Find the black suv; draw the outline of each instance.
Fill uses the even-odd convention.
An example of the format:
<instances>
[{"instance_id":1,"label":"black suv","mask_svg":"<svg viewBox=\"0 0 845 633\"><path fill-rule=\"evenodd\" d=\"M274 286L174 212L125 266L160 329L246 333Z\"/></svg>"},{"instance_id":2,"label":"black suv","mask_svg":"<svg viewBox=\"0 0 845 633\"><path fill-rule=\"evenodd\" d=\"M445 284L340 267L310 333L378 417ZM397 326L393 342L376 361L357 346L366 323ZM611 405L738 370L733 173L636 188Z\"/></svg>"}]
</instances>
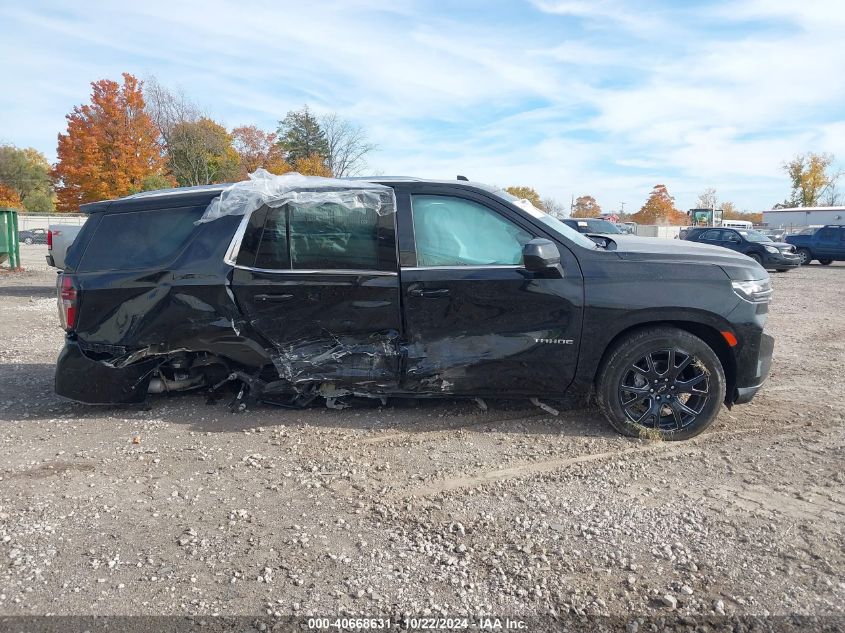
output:
<instances>
[{"instance_id":1,"label":"black suv","mask_svg":"<svg viewBox=\"0 0 845 633\"><path fill-rule=\"evenodd\" d=\"M731 249L748 256L766 269L774 269L783 272L801 265L801 259L796 253L795 247L790 244L781 242L775 242L761 232L750 229L716 228L692 228L683 239L690 241L713 245Z\"/></svg>"},{"instance_id":2,"label":"black suv","mask_svg":"<svg viewBox=\"0 0 845 633\"><path fill-rule=\"evenodd\" d=\"M698 434L712 422L723 405L749 402L768 374L774 340L762 332L771 294L769 278L761 266L724 248L615 235L602 247L548 215L502 191L471 182L381 178L378 183L311 179L287 196L265 196L257 204L236 185L153 192L82 206L90 217L68 253L66 267L58 282L60 317L68 335L56 367L56 393L84 403L144 403L149 394L203 388L213 392L231 388L233 409L242 409L249 399L300 407L320 397L335 408L352 396L556 398L575 391L594 395L612 425L622 433L682 439Z\"/></svg>"}]
</instances>

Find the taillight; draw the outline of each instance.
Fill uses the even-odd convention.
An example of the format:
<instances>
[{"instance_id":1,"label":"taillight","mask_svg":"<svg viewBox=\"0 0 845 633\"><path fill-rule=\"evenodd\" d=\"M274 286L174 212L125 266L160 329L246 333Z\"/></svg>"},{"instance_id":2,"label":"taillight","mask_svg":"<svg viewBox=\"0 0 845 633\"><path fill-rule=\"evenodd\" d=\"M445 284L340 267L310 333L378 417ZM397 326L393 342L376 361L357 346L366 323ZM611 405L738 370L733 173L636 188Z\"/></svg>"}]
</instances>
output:
<instances>
[{"instance_id":1,"label":"taillight","mask_svg":"<svg viewBox=\"0 0 845 633\"><path fill-rule=\"evenodd\" d=\"M52 242L53 234L52 230L48 230L47 233L47 246L48 250L52 250L53 243Z\"/></svg>"},{"instance_id":2,"label":"taillight","mask_svg":"<svg viewBox=\"0 0 845 633\"><path fill-rule=\"evenodd\" d=\"M74 282L73 276L62 272L60 275L58 299L59 314L62 328L68 331L72 330L76 327L78 300L78 292Z\"/></svg>"}]
</instances>

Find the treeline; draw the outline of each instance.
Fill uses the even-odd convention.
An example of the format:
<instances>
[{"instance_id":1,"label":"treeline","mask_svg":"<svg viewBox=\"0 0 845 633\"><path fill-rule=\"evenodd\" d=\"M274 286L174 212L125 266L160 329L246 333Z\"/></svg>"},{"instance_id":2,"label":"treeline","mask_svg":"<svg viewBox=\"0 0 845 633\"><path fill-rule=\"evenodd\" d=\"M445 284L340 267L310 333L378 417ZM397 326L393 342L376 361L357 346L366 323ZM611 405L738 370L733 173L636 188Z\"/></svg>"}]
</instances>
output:
<instances>
[{"instance_id":1,"label":"treeline","mask_svg":"<svg viewBox=\"0 0 845 633\"><path fill-rule=\"evenodd\" d=\"M306 175L343 177L360 173L367 155L375 148L362 128L334 114L316 116L307 106L287 113L274 131L263 130L251 124L228 129L213 119L181 92L166 88L153 77L143 82L124 72L122 84L108 79L93 82L90 103L77 106L67 116L67 130L58 135L57 162L52 167L39 151L0 145L0 205L40 212L77 210L81 204L167 187L200 185L241 180L260 166L277 175L293 170Z\"/></svg>"}]
</instances>

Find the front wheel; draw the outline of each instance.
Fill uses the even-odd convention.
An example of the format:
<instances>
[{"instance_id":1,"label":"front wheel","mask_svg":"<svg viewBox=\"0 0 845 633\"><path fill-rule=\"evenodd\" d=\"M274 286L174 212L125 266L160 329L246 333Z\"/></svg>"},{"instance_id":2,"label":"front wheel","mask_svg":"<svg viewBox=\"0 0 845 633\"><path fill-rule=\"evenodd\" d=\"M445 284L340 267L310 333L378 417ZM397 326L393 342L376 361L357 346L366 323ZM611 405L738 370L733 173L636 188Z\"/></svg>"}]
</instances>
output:
<instances>
[{"instance_id":1,"label":"front wheel","mask_svg":"<svg viewBox=\"0 0 845 633\"><path fill-rule=\"evenodd\" d=\"M828 265L832 264L833 260L831 259L820 259L819 261L821 265L827 266Z\"/></svg>"},{"instance_id":2,"label":"front wheel","mask_svg":"<svg viewBox=\"0 0 845 633\"><path fill-rule=\"evenodd\" d=\"M29 237L28 237L24 239L24 243L28 245L32 245L33 243L33 239Z\"/></svg>"},{"instance_id":3,"label":"front wheel","mask_svg":"<svg viewBox=\"0 0 845 633\"><path fill-rule=\"evenodd\" d=\"M726 382L723 367L717 355L703 340L683 330L669 327L654 327L635 332L623 338L612 348L600 371L597 388L597 398L600 407L614 429L625 435L668 440L684 440L699 434L714 421L725 398Z\"/></svg>"},{"instance_id":4,"label":"front wheel","mask_svg":"<svg viewBox=\"0 0 845 633\"><path fill-rule=\"evenodd\" d=\"M810 252L806 249L801 248L797 250L797 254L799 258L800 264L802 266L810 264L812 260L812 256Z\"/></svg>"},{"instance_id":5,"label":"front wheel","mask_svg":"<svg viewBox=\"0 0 845 633\"><path fill-rule=\"evenodd\" d=\"M762 265L762 259L760 255L755 253L753 253L748 255L751 259L755 261L757 264Z\"/></svg>"}]
</instances>

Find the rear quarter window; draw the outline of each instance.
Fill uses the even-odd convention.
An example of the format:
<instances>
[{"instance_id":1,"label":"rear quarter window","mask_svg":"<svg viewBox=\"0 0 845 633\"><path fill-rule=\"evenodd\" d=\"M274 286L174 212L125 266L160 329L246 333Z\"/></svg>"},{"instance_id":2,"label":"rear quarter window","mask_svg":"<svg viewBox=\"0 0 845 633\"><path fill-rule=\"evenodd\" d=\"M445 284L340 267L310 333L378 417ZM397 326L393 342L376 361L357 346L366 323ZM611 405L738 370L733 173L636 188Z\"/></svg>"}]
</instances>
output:
<instances>
[{"instance_id":1,"label":"rear quarter window","mask_svg":"<svg viewBox=\"0 0 845 633\"><path fill-rule=\"evenodd\" d=\"M78 270L81 272L118 269L122 270L143 269L166 265L185 247L195 230L194 222L200 218L205 208L198 206L104 214L83 254Z\"/></svg>"}]
</instances>

